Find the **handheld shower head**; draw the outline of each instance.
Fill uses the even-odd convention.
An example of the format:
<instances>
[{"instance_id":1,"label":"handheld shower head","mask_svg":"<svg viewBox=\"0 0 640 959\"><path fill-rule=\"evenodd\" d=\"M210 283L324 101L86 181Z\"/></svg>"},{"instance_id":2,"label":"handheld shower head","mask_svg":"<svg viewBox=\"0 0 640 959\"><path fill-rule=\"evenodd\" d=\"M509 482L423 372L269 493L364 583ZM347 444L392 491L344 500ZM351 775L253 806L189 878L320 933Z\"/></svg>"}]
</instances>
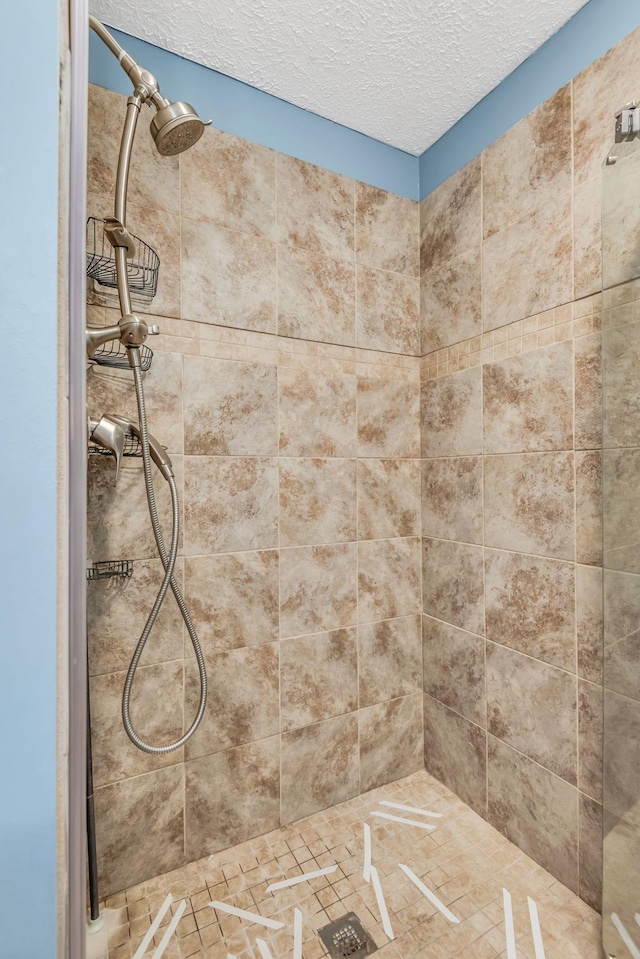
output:
<instances>
[{"instance_id":1,"label":"handheld shower head","mask_svg":"<svg viewBox=\"0 0 640 959\"><path fill-rule=\"evenodd\" d=\"M164 156L172 156L187 150L201 138L205 128L211 121L203 122L190 104L183 102L165 104L151 120L150 130L159 153Z\"/></svg>"}]
</instances>

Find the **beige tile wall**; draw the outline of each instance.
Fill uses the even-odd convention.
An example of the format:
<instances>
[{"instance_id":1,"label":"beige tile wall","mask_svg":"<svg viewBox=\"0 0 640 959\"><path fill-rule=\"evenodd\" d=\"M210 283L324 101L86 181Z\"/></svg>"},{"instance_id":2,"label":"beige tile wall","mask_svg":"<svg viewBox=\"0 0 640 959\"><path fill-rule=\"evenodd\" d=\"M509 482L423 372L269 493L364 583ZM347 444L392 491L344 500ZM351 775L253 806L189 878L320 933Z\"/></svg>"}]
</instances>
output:
<instances>
[{"instance_id":1,"label":"beige tile wall","mask_svg":"<svg viewBox=\"0 0 640 959\"><path fill-rule=\"evenodd\" d=\"M602 806L602 456L600 368L602 163L613 142L613 117L620 104L640 91L640 31L636 31L421 202L421 266L423 607L426 768L589 903L599 906ZM625 222L605 242L607 257L621 274L606 278L608 286L635 274L636 224ZM637 476L637 463L627 462L629 478ZM609 472L622 485L619 464ZM619 510L620 525L628 521L628 510ZM627 377L620 389L635 395Z\"/></svg>"},{"instance_id":2,"label":"beige tile wall","mask_svg":"<svg viewBox=\"0 0 640 959\"><path fill-rule=\"evenodd\" d=\"M89 588L89 630L94 756L101 890L105 895L423 768L421 601L419 270L418 204L213 130L188 154L163 162L141 129L132 172L130 227L157 249L162 261L157 299L137 307L160 317L161 335L150 342L156 354L145 380L150 430L170 449L180 490L182 530L178 575L203 646L209 674L208 707L202 725L182 751L150 758L130 744L121 725L120 700L128 662L160 579L139 460L126 460L116 486L112 459L94 456L89 461L89 556L94 560L131 557L135 570L128 584L94 583ZM174 603L169 598L149 641L134 686L132 714L139 731L155 743L179 736L196 712L199 688L195 660ZM89 210L101 216L109 213L124 97L93 86L90 92ZM94 416L110 411L137 417L130 373L92 366L88 374L89 409ZM116 321L113 295L90 292L89 320L97 325ZM160 519L169 524L167 489L157 480Z\"/></svg>"}]
</instances>

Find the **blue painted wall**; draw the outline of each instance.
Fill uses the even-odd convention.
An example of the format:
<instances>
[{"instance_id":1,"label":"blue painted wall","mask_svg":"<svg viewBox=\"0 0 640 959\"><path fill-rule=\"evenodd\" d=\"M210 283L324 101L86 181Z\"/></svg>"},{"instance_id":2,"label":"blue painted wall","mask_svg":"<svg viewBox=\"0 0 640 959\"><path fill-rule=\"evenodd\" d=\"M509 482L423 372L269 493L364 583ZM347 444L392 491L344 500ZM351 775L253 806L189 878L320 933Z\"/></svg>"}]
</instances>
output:
<instances>
[{"instance_id":1,"label":"blue painted wall","mask_svg":"<svg viewBox=\"0 0 640 959\"><path fill-rule=\"evenodd\" d=\"M413 199L424 197L640 24L640 0L590 0L569 22L418 158L311 113L233 79L140 40L114 31L125 47L160 78L165 95L188 100L218 128L291 155ZM129 93L128 80L104 46L92 34L90 52L90 81L123 93Z\"/></svg>"},{"instance_id":2,"label":"blue painted wall","mask_svg":"<svg viewBox=\"0 0 640 959\"><path fill-rule=\"evenodd\" d=\"M114 30L114 35L133 57L157 76L163 93L167 98L190 101L204 119L211 119L217 128L334 171L413 199L419 196L418 158L272 96L246 84L138 39ZM128 95L131 91L130 83L113 56L93 33L90 39L90 82Z\"/></svg>"},{"instance_id":3,"label":"blue painted wall","mask_svg":"<svg viewBox=\"0 0 640 959\"><path fill-rule=\"evenodd\" d=\"M0 437L3 461L0 476L0 527L2 542L0 565L0 726L3 744L0 795L0 956L4 959L53 959L56 954L56 505L58 116L58 3L47 0L5 4L0 42L0 88L20 94L3 98L2 132L4 145L0 159L0 219L3 235L0 244L0 319L4 358L0 380Z\"/></svg>"},{"instance_id":4,"label":"blue painted wall","mask_svg":"<svg viewBox=\"0 0 640 959\"><path fill-rule=\"evenodd\" d=\"M552 37L469 112L420 157L420 198L424 197L472 159L628 34L640 24L640 0L591 0Z\"/></svg>"}]
</instances>

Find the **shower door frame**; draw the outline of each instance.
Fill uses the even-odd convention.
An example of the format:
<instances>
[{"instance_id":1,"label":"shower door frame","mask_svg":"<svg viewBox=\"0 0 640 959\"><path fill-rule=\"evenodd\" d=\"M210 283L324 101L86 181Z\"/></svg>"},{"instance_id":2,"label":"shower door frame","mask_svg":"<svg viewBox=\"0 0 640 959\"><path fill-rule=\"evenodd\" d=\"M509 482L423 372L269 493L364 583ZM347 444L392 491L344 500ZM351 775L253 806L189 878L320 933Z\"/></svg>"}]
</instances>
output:
<instances>
[{"instance_id":1,"label":"shower door frame","mask_svg":"<svg viewBox=\"0 0 640 959\"><path fill-rule=\"evenodd\" d=\"M86 564L86 502L87 480L86 449L86 362L85 339L86 315L85 247L86 193L89 18L88 0L70 0L69 15L70 45L70 124L68 216L68 422L68 526L67 537L68 559L68 771L66 826L68 880L66 910L59 910L66 920L65 947L68 959L86 959L86 732L87 710Z\"/></svg>"}]
</instances>

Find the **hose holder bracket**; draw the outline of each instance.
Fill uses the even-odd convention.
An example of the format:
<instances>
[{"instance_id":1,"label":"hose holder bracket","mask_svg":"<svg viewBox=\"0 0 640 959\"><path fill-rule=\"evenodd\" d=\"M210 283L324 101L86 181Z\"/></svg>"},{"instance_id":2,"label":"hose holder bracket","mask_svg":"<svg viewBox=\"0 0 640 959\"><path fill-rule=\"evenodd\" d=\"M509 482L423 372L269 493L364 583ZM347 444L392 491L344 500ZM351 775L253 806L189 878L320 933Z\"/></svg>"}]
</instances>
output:
<instances>
[{"instance_id":1,"label":"hose holder bracket","mask_svg":"<svg viewBox=\"0 0 640 959\"><path fill-rule=\"evenodd\" d=\"M127 258L134 258L136 247L132 236L123 224L116 217L106 217L104 220L104 231L113 248L125 248L127 252Z\"/></svg>"}]
</instances>

